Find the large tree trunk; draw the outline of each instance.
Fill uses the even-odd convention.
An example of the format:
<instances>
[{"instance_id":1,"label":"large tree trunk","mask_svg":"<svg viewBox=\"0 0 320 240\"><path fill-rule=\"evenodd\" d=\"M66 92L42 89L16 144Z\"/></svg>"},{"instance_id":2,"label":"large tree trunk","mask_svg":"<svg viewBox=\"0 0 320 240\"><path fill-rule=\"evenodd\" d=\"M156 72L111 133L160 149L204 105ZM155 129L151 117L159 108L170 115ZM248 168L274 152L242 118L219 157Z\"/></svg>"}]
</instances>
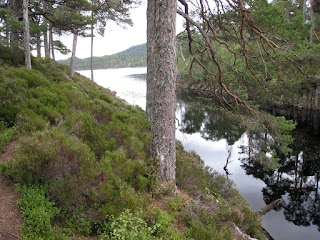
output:
<instances>
[{"instance_id":1,"label":"large tree trunk","mask_svg":"<svg viewBox=\"0 0 320 240\"><path fill-rule=\"evenodd\" d=\"M161 1L153 0L148 0L147 19L147 63L148 67L147 74L147 104L146 109L148 118L151 123L151 133L152 137L151 148L151 152L154 158L158 161L159 171L159 180L175 185L176 144L175 133L175 120L176 98L175 92L176 74L176 64L175 41L176 34L175 30L176 20L177 0L165 0Z\"/></svg>"},{"instance_id":2,"label":"large tree trunk","mask_svg":"<svg viewBox=\"0 0 320 240\"><path fill-rule=\"evenodd\" d=\"M30 45L29 38L30 40L29 23L28 8L29 0L23 0L23 15L24 31L24 35L23 39L24 45L25 63L25 65L27 69L31 69L31 60Z\"/></svg>"},{"instance_id":3,"label":"large tree trunk","mask_svg":"<svg viewBox=\"0 0 320 240\"><path fill-rule=\"evenodd\" d=\"M70 77L72 78L74 75L75 69L75 65L76 51L77 41L78 35L79 34L75 33L73 35L73 40L72 53L70 61Z\"/></svg>"}]
</instances>

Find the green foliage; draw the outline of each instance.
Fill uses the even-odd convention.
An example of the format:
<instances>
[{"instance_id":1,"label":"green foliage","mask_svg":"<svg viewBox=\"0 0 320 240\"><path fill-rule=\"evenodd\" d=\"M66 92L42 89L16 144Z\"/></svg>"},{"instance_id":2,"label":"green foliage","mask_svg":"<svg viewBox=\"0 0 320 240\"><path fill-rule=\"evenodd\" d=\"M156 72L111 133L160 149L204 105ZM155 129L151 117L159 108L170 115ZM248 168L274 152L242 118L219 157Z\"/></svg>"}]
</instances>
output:
<instances>
[{"instance_id":1,"label":"green foliage","mask_svg":"<svg viewBox=\"0 0 320 240\"><path fill-rule=\"evenodd\" d=\"M14 158L14 163L13 176L19 183L36 184L48 184L48 191L54 200L65 206L80 205L85 202L85 194L87 187L92 180L94 172L94 156L88 147L75 137L71 136L56 128L41 132L35 132L35 133L20 139L20 145Z\"/></svg>"},{"instance_id":2,"label":"green foliage","mask_svg":"<svg viewBox=\"0 0 320 240\"><path fill-rule=\"evenodd\" d=\"M43 188L31 186L23 185L18 185L17 189L20 193L22 197L18 200L18 204L20 207L23 219L22 235L22 239L28 240L41 239L54 239L56 240L65 238L56 234L51 224L54 219L59 213L60 209L54 206L54 202L50 201L45 195L45 191Z\"/></svg>"},{"instance_id":3,"label":"green foliage","mask_svg":"<svg viewBox=\"0 0 320 240\"><path fill-rule=\"evenodd\" d=\"M209 240L213 239L222 240L232 240L232 230L225 226L220 230L220 231L216 229L214 225L210 224L206 226L197 223L193 223L188 231L188 237L189 237L195 240Z\"/></svg>"},{"instance_id":4,"label":"green foliage","mask_svg":"<svg viewBox=\"0 0 320 240\"><path fill-rule=\"evenodd\" d=\"M1 44L0 45L0 66L12 66L16 64L19 65L23 65L24 63L24 54L22 50L20 48L17 55L17 62L14 58L16 57L12 52L12 49L8 47L6 47Z\"/></svg>"},{"instance_id":5,"label":"green foliage","mask_svg":"<svg viewBox=\"0 0 320 240\"><path fill-rule=\"evenodd\" d=\"M2 122L0 122L0 154L3 151L4 147L16 137L18 133L18 131L16 127L6 128L4 123Z\"/></svg>"},{"instance_id":6,"label":"green foliage","mask_svg":"<svg viewBox=\"0 0 320 240\"><path fill-rule=\"evenodd\" d=\"M234 186L231 181L223 177L208 167L206 167L203 161L194 151L189 153L185 151L181 143L177 141L177 165L176 170L177 186L187 192L192 196L200 195L209 191L211 194L220 195L225 198L228 198L232 188Z\"/></svg>"},{"instance_id":7,"label":"green foliage","mask_svg":"<svg viewBox=\"0 0 320 240\"><path fill-rule=\"evenodd\" d=\"M154 230L154 235L159 238L170 239L184 239L183 235L180 234L174 231L172 227L172 224L175 218L168 213L158 208L153 208L147 215L148 223L149 221L152 225Z\"/></svg>"},{"instance_id":8,"label":"green foliage","mask_svg":"<svg viewBox=\"0 0 320 240\"><path fill-rule=\"evenodd\" d=\"M177 146L177 166L176 170L177 184L179 188L187 192L191 196L199 200L192 204L187 211L180 209L179 216L185 219L189 226L187 232L187 236L196 239L232 239L230 229L221 227L226 226L232 227L227 223L234 222L242 229L244 229L253 234L251 236L263 239L263 235L257 214L252 213L248 205L234 188L234 184L232 182L206 166L197 154L193 152L188 153L184 150L182 145L178 141ZM176 205L168 204L172 208L171 212L177 213L172 210L179 209L179 204Z\"/></svg>"},{"instance_id":9,"label":"green foliage","mask_svg":"<svg viewBox=\"0 0 320 240\"><path fill-rule=\"evenodd\" d=\"M142 239L146 240L157 239L166 239L170 240L187 239L183 234L177 232L172 229L171 224L173 221L173 217L157 208L154 208L144 217L141 211L133 212L128 209L125 210L116 218L112 216L110 217L110 221L106 222L103 227L100 235L101 239Z\"/></svg>"},{"instance_id":10,"label":"green foliage","mask_svg":"<svg viewBox=\"0 0 320 240\"><path fill-rule=\"evenodd\" d=\"M16 116L20 110L22 108L25 106L25 102L28 94L27 91L27 84L26 80L18 77L19 76L14 76L15 69L10 68L8 69L4 69L0 78L0 121L3 121L10 126L14 125L15 120Z\"/></svg>"},{"instance_id":11,"label":"green foliage","mask_svg":"<svg viewBox=\"0 0 320 240\"><path fill-rule=\"evenodd\" d=\"M292 130L294 130L296 126L296 123L292 120L288 120L284 117L282 116L278 116L280 117L274 117L272 118L275 128L276 128L274 132L277 133L272 135L274 139L276 145L280 154L287 154L292 152L292 150L290 146L293 142L294 139L291 135Z\"/></svg>"},{"instance_id":12,"label":"green foliage","mask_svg":"<svg viewBox=\"0 0 320 240\"><path fill-rule=\"evenodd\" d=\"M251 8L252 6L254 20L259 27L267 32L269 31L273 34L268 35L272 40L277 41L276 37L271 35L277 35L287 40L291 40L294 44L299 44L307 38L308 34L308 27L306 23L303 23L302 9L300 9L291 2L289 1L277 1L270 3L265 0L260 0L258 1L252 1Z\"/></svg>"},{"instance_id":13,"label":"green foliage","mask_svg":"<svg viewBox=\"0 0 320 240\"><path fill-rule=\"evenodd\" d=\"M101 234L101 239L113 239L124 240L128 239L137 240L148 240L155 239L153 235L154 231L153 227L148 227L147 223L141 218L141 214L137 213L133 213L127 209L120 214L117 218L111 217L111 220L105 227L106 230Z\"/></svg>"}]
</instances>

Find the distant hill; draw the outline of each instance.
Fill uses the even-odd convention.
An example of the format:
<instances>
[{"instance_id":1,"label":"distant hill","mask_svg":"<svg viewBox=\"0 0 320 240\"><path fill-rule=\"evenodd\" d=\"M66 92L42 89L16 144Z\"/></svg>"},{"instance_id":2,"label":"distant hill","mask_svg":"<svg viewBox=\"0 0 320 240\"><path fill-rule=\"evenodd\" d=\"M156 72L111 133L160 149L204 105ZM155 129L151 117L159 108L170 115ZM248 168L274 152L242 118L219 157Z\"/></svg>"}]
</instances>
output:
<instances>
[{"instance_id":1,"label":"distant hill","mask_svg":"<svg viewBox=\"0 0 320 240\"><path fill-rule=\"evenodd\" d=\"M96 69L117 68L122 67L132 67L147 66L147 48L145 43L139 45L133 46L121 52L112 55L108 55L100 57L93 57L93 68ZM86 70L90 69L90 57L82 59L76 58L76 62L75 69L78 70ZM63 64L70 65L70 57L69 59L57 61Z\"/></svg>"}]
</instances>

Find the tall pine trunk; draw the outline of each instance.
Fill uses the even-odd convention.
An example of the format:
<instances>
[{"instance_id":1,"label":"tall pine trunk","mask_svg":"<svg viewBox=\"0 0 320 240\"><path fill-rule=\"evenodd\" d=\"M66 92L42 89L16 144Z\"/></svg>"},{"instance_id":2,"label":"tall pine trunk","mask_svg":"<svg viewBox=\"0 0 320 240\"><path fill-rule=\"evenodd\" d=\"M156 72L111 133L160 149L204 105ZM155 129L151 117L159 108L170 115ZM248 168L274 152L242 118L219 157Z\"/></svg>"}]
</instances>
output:
<instances>
[{"instance_id":1,"label":"tall pine trunk","mask_svg":"<svg viewBox=\"0 0 320 240\"><path fill-rule=\"evenodd\" d=\"M311 48L313 45L313 33L315 28L314 13L312 6L311 5L310 12L310 18L311 26L309 32L309 44Z\"/></svg>"},{"instance_id":2,"label":"tall pine trunk","mask_svg":"<svg viewBox=\"0 0 320 240\"><path fill-rule=\"evenodd\" d=\"M177 0L165 0L161 1L155 0L149 0L147 12L147 103L147 116L151 123L151 153L157 161L159 169L159 178L163 183L175 184L176 145L175 132L175 120L176 98L175 92L176 80L176 64L175 41L176 33L175 28L177 4Z\"/></svg>"},{"instance_id":3,"label":"tall pine trunk","mask_svg":"<svg viewBox=\"0 0 320 240\"><path fill-rule=\"evenodd\" d=\"M94 25L92 22L91 27L91 56L90 61L91 77L91 81L94 81L93 63L93 52L94 36ZM93 19L93 12L92 10L91 15L92 21Z\"/></svg>"},{"instance_id":4,"label":"tall pine trunk","mask_svg":"<svg viewBox=\"0 0 320 240\"><path fill-rule=\"evenodd\" d=\"M74 76L75 70L75 65L76 51L77 41L78 35L79 34L75 33L73 35L73 40L72 53L70 61L70 77L72 78Z\"/></svg>"},{"instance_id":5,"label":"tall pine trunk","mask_svg":"<svg viewBox=\"0 0 320 240\"><path fill-rule=\"evenodd\" d=\"M44 41L43 39L44 47L45 59L50 59L50 50L49 46L48 31L48 20L44 17L43 21L44 27L43 35ZM43 2L43 8L46 13L47 10L47 4L44 0Z\"/></svg>"},{"instance_id":6,"label":"tall pine trunk","mask_svg":"<svg viewBox=\"0 0 320 240\"><path fill-rule=\"evenodd\" d=\"M20 64L19 63L19 53L20 37L21 31L14 23L11 27L11 30L10 45L13 51L13 63L16 65ZM13 18L15 21L19 21L19 19L22 15L22 0L13 0L11 1L11 5L13 12Z\"/></svg>"},{"instance_id":7,"label":"tall pine trunk","mask_svg":"<svg viewBox=\"0 0 320 240\"><path fill-rule=\"evenodd\" d=\"M45 25L43 34L44 42L44 47L45 59L49 59L50 57L50 51L48 37L48 24L46 18L44 21L44 25Z\"/></svg>"},{"instance_id":8,"label":"tall pine trunk","mask_svg":"<svg viewBox=\"0 0 320 240\"><path fill-rule=\"evenodd\" d=\"M39 29L36 34L36 43L37 57L41 57L41 33Z\"/></svg>"},{"instance_id":9,"label":"tall pine trunk","mask_svg":"<svg viewBox=\"0 0 320 240\"><path fill-rule=\"evenodd\" d=\"M23 0L23 16L24 34L23 41L24 45L25 63L25 65L27 69L31 69L31 60L30 45L29 38L30 40L29 23L28 8L29 0Z\"/></svg>"},{"instance_id":10,"label":"tall pine trunk","mask_svg":"<svg viewBox=\"0 0 320 240\"><path fill-rule=\"evenodd\" d=\"M52 59L55 60L54 44L53 35L53 28L52 24L50 24L49 33L50 46Z\"/></svg>"}]
</instances>

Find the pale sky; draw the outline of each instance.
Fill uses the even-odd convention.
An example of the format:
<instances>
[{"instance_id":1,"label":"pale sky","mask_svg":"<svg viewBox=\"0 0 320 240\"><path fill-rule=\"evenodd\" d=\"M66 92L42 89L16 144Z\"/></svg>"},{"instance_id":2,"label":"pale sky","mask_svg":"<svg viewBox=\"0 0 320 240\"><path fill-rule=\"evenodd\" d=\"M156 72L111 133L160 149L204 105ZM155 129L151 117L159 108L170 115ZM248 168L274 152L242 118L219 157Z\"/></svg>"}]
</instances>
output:
<instances>
[{"instance_id":1,"label":"pale sky","mask_svg":"<svg viewBox=\"0 0 320 240\"><path fill-rule=\"evenodd\" d=\"M133 27L128 26L125 30L111 21L107 22L107 25L104 37L97 35L94 39L94 49L93 56L101 56L113 54L127 49L128 48L135 45L141 44L146 42L146 30L147 26L146 19L147 0L142 0L142 4L136 8L131 11L131 17L134 23ZM90 38L79 37L78 40L76 53L76 57L83 58L90 57L90 50L91 42ZM70 35L68 36L63 36L59 38L71 51L72 45L72 36ZM62 55L56 51L55 54L57 60L66 59L71 55ZM182 20L181 18L177 20L177 30L182 31Z\"/></svg>"}]
</instances>

